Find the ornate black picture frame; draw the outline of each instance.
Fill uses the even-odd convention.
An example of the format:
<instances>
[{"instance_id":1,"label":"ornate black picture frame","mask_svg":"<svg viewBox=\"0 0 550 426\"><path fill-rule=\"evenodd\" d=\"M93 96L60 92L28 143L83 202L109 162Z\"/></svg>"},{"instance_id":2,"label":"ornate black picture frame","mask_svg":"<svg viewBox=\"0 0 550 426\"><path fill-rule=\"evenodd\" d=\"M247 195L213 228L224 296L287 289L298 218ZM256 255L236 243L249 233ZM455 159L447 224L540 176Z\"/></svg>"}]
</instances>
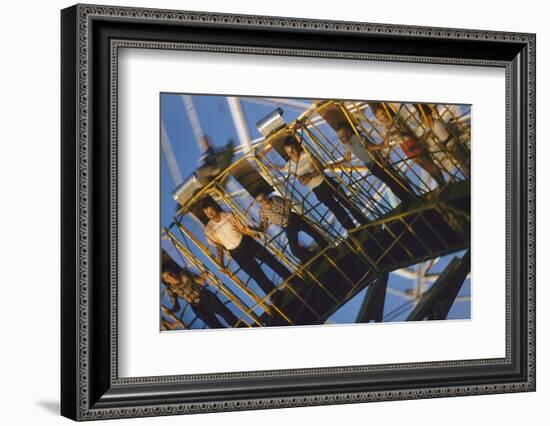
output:
<instances>
[{"instance_id":1,"label":"ornate black picture frame","mask_svg":"<svg viewBox=\"0 0 550 426\"><path fill-rule=\"evenodd\" d=\"M61 414L75 420L84 420L254 409L528 391L535 391L535 35L530 34L299 19L85 5L76 5L61 11L62 96L62 272L61 295L62 343ZM506 71L506 243L506 354L505 358L404 364L374 365L178 376L119 378L117 352L117 86L117 54L120 47L191 50L276 55L500 67Z\"/></svg>"}]
</instances>

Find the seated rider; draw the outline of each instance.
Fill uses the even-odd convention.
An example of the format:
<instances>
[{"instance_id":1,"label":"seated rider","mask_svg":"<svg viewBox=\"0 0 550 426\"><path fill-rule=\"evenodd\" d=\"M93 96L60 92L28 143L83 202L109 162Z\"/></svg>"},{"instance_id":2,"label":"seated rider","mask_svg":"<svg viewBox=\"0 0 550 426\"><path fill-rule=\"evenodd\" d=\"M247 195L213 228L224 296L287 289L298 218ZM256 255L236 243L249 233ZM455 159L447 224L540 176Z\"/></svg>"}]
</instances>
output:
<instances>
[{"instance_id":1,"label":"seated rider","mask_svg":"<svg viewBox=\"0 0 550 426\"><path fill-rule=\"evenodd\" d=\"M208 136L204 135L200 140L200 144L203 151L199 161L200 165L196 171L197 178L202 184L206 184L216 177L220 173L231 164L233 157L234 142L231 139L222 149L216 149L211 143Z\"/></svg>"}]
</instances>

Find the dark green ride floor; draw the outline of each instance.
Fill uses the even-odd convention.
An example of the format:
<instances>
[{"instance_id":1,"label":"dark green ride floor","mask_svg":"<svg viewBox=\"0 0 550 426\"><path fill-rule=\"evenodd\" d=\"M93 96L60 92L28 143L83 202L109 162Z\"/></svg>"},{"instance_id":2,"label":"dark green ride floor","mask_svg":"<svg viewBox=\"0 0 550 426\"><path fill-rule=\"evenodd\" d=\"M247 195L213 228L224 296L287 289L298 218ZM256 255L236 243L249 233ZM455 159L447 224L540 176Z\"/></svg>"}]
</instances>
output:
<instances>
[{"instance_id":1,"label":"dark green ride floor","mask_svg":"<svg viewBox=\"0 0 550 426\"><path fill-rule=\"evenodd\" d=\"M406 201L387 214L384 218L358 231L337 246L325 249L326 256L320 256L305 266L301 274L295 274L285 290L279 292L272 300L289 319L293 325L322 324L345 303L371 283L381 274L441 256L470 248L470 182L466 181L448 185L441 193L431 192L418 199ZM261 321L267 326L292 325L279 315L262 314ZM433 204L429 209L423 208L428 202ZM329 259L337 265L332 265Z\"/></svg>"}]
</instances>

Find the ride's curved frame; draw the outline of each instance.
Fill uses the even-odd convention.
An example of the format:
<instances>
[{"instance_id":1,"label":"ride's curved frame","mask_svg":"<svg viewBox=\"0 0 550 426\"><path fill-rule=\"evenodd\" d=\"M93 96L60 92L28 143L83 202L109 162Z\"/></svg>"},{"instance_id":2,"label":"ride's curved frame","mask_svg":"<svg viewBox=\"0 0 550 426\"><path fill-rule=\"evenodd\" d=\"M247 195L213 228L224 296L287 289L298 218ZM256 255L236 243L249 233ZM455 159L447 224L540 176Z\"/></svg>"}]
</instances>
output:
<instances>
[{"instance_id":1,"label":"ride's curved frame","mask_svg":"<svg viewBox=\"0 0 550 426\"><path fill-rule=\"evenodd\" d=\"M169 226L162 233L175 247L185 263L203 271L205 266L193 253L197 250L215 266L220 266L208 248L200 229L185 223L186 216L192 216L195 225L203 223L198 202L206 197L211 197L235 213L244 224L254 228L255 203L252 194L260 187L274 189L293 202L294 209L333 244L315 253L310 260L302 264L290 252L282 229L268 232L261 238L263 245L293 272L291 277L283 281L267 294L260 292L233 261L229 266L229 273L221 278L209 270L213 286L224 295L240 318L239 322L250 327L270 324L270 318L282 318L285 325L301 324L270 298L276 291L287 290L289 299L296 299L292 312L308 310L307 323L322 323L341 306L370 283L392 270L469 248L469 205L453 205L453 188L462 199L469 198L469 164L457 162L421 117L422 108L417 108L412 104L380 103L384 108L396 113L390 129L382 129L369 102L328 100L315 102L295 120L272 133L244 153L210 182L198 190L183 203ZM445 171L447 180L444 186L431 187L430 178L401 151L398 143L389 144L382 154L415 189L407 206L398 208L386 185L368 172L368 168L355 161L349 166L331 166L345 155L335 136L337 125L343 121L347 122L357 135L379 144L383 142L386 134L404 127L417 138L437 165ZM277 163L287 158L280 144L286 136L294 136L304 150L321 165L320 174L328 171L354 202L347 206L369 216L369 223L346 232L337 224L329 211L296 184L296 177L279 171ZM456 115L449 105L428 105L434 116L438 118L445 116L447 125L454 124L453 136L468 150L470 133L468 114ZM356 259L355 267L363 270L360 278L350 276L334 258L334 247L343 248ZM320 296L299 292L291 283L295 277L299 277L329 299L332 306L319 312L315 305ZM348 287L347 292L335 292L331 285L322 281L313 267L320 262L330 266L339 285ZM461 235L461 244L448 244L433 225L433 211L449 227ZM423 250L422 256L415 255L407 246L411 243L410 234ZM439 241L435 246L417 231L428 228L429 235ZM376 232L382 226L391 241L381 241ZM365 240L375 244L378 250L366 249ZM418 295L415 304L420 301L422 294ZM401 259L403 251L408 260Z\"/></svg>"}]
</instances>

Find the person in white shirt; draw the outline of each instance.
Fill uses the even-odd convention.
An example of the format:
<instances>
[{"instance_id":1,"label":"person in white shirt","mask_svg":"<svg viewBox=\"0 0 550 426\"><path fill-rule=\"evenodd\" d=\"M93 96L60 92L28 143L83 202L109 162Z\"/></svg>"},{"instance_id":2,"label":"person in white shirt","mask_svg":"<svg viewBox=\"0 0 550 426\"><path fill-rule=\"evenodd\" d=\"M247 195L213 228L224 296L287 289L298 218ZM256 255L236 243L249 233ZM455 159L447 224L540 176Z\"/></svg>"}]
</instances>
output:
<instances>
[{"instance_id":1,"label":"person in white shirt","mask_svg":"<svg viewBox=\"0 0 550 426\"><path fill-rule=\"evenodd\" d=\"M217 252L217 258L221 272L228 274L228 270L224 263L224 254L226 250L236 262L259 286L267 294L273 291L277 286L270 280L262 269L260 262L264 263L284 280L291 276L291 272L264 247L255 240L255 232L240 221L233 212L224 211L215 201L208 197L202 201L202 209L209 220L205 228L205 234L209 243L215 247Z\"/></svg>"},{"instance_id":2,"label":"person in white shirt","mask_svg":"<svg viewBox=\"0 0 550 426\"><path fill-rule=\"evenodd\" d=\"M359 138L359 137L348 122L341 122L337 127L337 133L342 144L346 152L343 159L332 164L332 167L336 167L351 164L352 154L365 164L371 173L382 182L402 201L409 199L414 197L414 192L408 181L403 177L384 159L379 152L387 146L389 141L388 137L382 144L376 144L372 142L366 137Z\"/></svg>"},{"instance_id":3,"label":"person in white shirt","mask_svg":"<svg viewBox=\"0 0 550 426\"><path fill-rule=\"evenodd\" d=\"M413 104L417 111L421 121L427 129L432 131L428 133L427 142L434 153L434 157L438 159L448 172L452 173L453 169L458 165L468 176L470 173L470 157L468 149L460 142L460 139L453 129L449 122L444 120L440 115L435 105L425 104ZM448 112L447 115L452 115Z\"/></svg>"},{"instance_id":4,"label":"person in white shirt","mask_svg":"<svg viewBox=\"0 0 550 426\"><path fill-rule=\"evenodd\" d=\"M304 151L294 136L288 136L285 140L283 146L286 153L290 158L286 165L279 169L292 175L296 176L300 183L310 189L323 204L333 213L336 218L345 229L350 230L355 227L352 217L361 225L366 225L369 221L367 218L353 202L348 198L343 189L336 180L328 176L322 171L323 167L319 162Z\"/></svg>"},{"instance_id":5,"label":"person in white shirt","mask_svg":"<svg viewBox=\"0 0 550 426\"><path fill-rule=\"evenodd\" d=\"M389 109L384 107L382 103L371 103L370 106L377 120L386 130L385 139L389 138L390 140L399 145L404 154L412 161L427 172L437 184L442 187L446 184L445 179L441 170L433 161L427 149L419 139L405 124L400 115Z\"/></svg>"}]
</instances>

